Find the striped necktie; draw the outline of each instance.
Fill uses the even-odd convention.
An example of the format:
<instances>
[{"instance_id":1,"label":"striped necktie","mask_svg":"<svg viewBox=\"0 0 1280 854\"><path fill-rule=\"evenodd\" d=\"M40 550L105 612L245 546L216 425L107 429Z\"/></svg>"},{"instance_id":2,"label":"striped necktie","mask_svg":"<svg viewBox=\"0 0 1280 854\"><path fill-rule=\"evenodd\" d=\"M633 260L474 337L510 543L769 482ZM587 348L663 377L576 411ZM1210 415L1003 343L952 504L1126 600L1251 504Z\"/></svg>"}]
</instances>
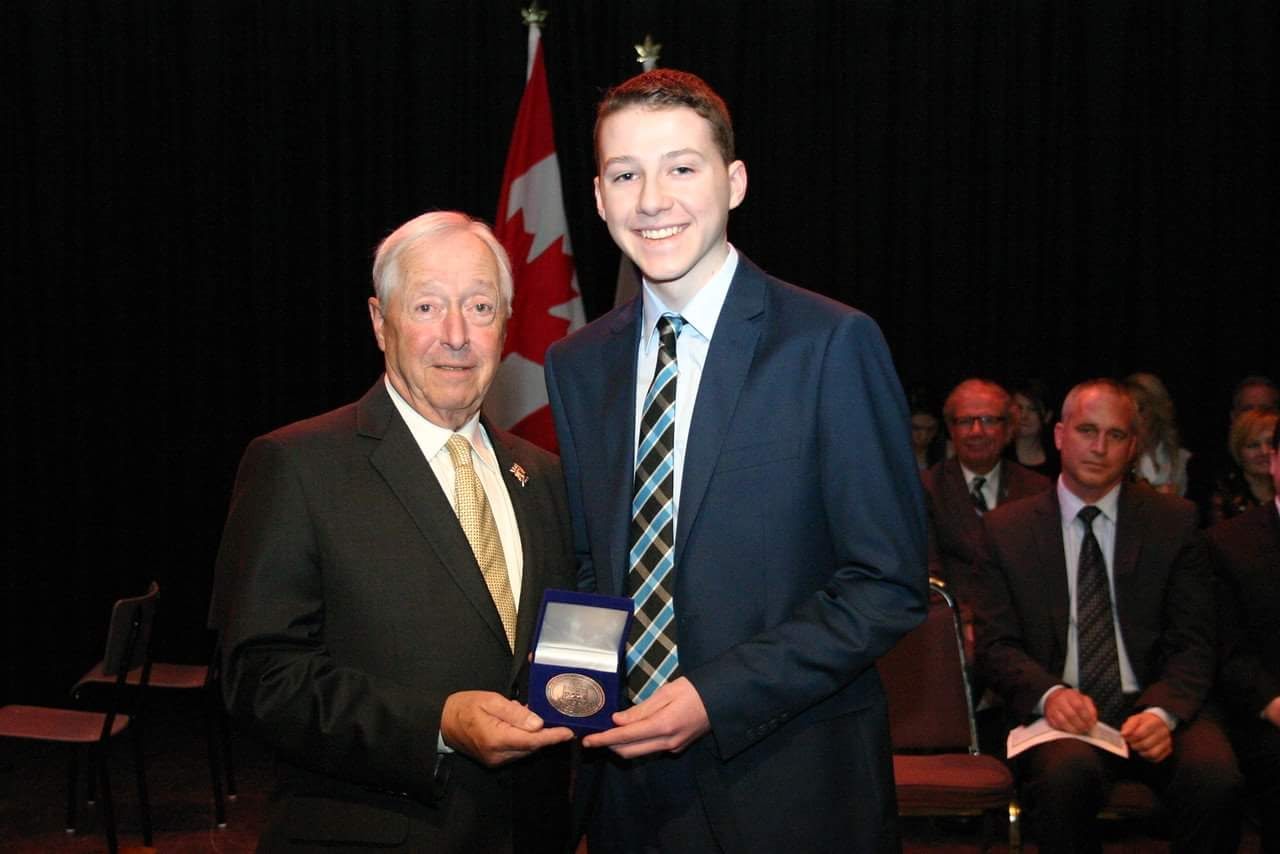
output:
<instances>
[{"instance_id":1,"label":"striped necktie","mask_svg":"<svg viewBox=\"0 0 1280 854\"><path fill-rule=\"evenodd\" d=\"M1080 690L1093 700L1100 720L1117 728L1123 721L1125 714L1109 583L1103 554L1092 527L1094 521L1101 512L1097 507L1090 505L1082 508L1078 515L1085 527L1077 571L1077 631Z\"/></svg>"},{"instance_id":2,"label":"striped necktie","mask_svg":"<svg viewBox=\"0 0 1280 854\"><path fill-rule=\"evenodd\" d=\"M644 400L634 481L627 592L634 602L635 619L632 624L627 653L628 692L635 703L641 701L679 674L674 603L674 458L677 373L676 341L685 320L678 316L663 315L657 323L660 346L653 379Z\"/></svg>"},{"instance_id":3,"label":"striped necktie","mask_svg":"<svg viewBox=\"0 0 1280 854\"><path fill-rule=\"evenodd\" d=\"M970 496L976 512L981 516L990 509L987 503L982 489L986 482L985 477L980 476L976 476L971 480L970 491Z\"/></svg>"}]
</instances>

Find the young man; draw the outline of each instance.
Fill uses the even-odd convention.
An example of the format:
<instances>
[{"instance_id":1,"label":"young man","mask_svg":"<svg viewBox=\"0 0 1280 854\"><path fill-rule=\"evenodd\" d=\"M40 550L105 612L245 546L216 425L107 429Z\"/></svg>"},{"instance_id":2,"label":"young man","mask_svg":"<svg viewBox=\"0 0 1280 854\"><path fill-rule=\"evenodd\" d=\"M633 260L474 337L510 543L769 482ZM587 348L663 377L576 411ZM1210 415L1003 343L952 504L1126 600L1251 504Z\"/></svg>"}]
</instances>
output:
<instances>
[{"instance_id":1,"label":"young man","mask_svg":"<svg viewBox=\"0 0 1280 854\"><path fill-rule=\"evenodd\" d=\"M668 851L891 850L899 847L885 704L873 662L923 617L926 595L924 512L903 394L880 331L865 314L769 277L727 243L727 215L745 198L747 167L734 157L732 129L725 104L699 77L659 69L635 77L605 95L596 122L596 205L614 240L644 275L641 295L550 349L545 367L569 491L581 588L634 598L637 617L628 656L628 688L634 704L614 716L615 728L583 739L588 755L578 781L579 806L589 811L590 851Z\"/></svg>"},{"instance_id":2,"label":"young man","mask_svg":"<svg viewBox=\"0 0 1280 854\"><path fill-rule=\"evenodd\" d=\"M1200 713L1214 677L1214 615L1207 553L1190 502L1123 481L1136 449L1137 407L1125 388L1110 380L1096 380L1079 384L1066 396L1054 435L1063 467L1056 489L1000 506L983 518L984 544L974 583L978 673L1001 698L1016 723L1041 715L1053 729L1084 735L1100 721L1118 730L1131 752L1126 760L1069 737L1037 745L1018 757L1020 775L1042 852L1100 852L1096 817L1115 778L1137 778L1156 789L1170 808L1174 852L1234 852L1239 839L1238 797L1241 781L1232 752L1219 725Z\"/></svg>"}]
</instances>

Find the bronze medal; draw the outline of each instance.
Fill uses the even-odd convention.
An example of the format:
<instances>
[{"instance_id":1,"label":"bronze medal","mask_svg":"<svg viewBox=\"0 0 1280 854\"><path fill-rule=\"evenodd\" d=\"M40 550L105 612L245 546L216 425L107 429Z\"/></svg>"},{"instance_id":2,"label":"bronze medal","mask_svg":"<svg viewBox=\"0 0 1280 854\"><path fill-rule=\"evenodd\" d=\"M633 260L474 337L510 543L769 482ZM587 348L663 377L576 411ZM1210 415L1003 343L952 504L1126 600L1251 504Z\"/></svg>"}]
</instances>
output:
<instances>
[{"instance_id":1,"label":"bronze medal","mask_svg":"<svg viewBox=\"0 0 1280 854\"><path fill-rule=\"evenodd\" d=\"M591 716L603 708L605 701L605 694L602 686L595 680L579 673L562 673L548 680L545 691L546 699L553 708L566 716L578 718Z\"/></svg>"}]
</instances>

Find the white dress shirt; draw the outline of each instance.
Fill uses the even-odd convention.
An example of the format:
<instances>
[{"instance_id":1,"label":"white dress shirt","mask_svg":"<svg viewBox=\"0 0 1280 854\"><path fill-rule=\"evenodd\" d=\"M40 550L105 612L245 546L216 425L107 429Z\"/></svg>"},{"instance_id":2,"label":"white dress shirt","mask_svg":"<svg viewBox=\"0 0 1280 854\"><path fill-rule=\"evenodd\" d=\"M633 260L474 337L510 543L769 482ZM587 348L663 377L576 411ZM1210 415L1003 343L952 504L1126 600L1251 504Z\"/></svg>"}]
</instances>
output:
<instances>
[{"instance_id":1,"label":"white dress shirt","mask_svg":"<svg viewBox=\"0 0 1280 854\"><path fill-rule=\"evenodd\" d=\"M675 438L674 457L673 534L678 513L685 450L702 371L718 319L738 264L739 255L730 244L729 252L723 265L679 313L666 307L647 280L643 284L642 332L639 343L635 383L636 387L635 427L633 447L638 449L645 397L653 379L660 347L656 324L663 314L679 314L686 322L677 340L677 361Z\"/></svg>"},{"instance_id":2,"label":"white dress shirt","mask_svg":"<svg viewBox=\"0 0 1280 854\"><path fill-rule=\"evenodd\" d=\"M1153 487L1161 487L1171 485L1176 495L1185 496L1187 487L1187 465L1192 453L1183 448L1169 449L1162 441L1155 449L1144 452L1139 458L1136 464L1137 473Z\"/></svg>"},{"instance_id":3,"label":"white dress shirt","mask_svg":"<svg viewBox=\"0 0 1280 854\"><path fill-rule=\"evenodd\" d=\"M984 498L988 510L995 509L998 504L1000 483L1002 471L1002 461L998 460L992 469L985 475L979 475L966 468L962 463L960 466L967 490L972 496L973 490L973 480L977 477L984 477L984 482L980 490Z\"/></svg>"},{"instance_id":4,"label":"white dress shirt","mask_svg":"<svg viewBox=\"0 0 1280 854\"><path fill-rule=\"evenodd\" d=\"M1056 486L1060 509L1070 605L1070 619L1062 680L1069 685L1079 687L1079 638L1077 607L1077 579L1079 559L1085 535L1085 522L1077 516L1086 503L1065 487L1061 475ZM1104 558L1112 605L1111 612L1118 656L1122 691L1126 694L1135 694L1141 689L1127 652L1116 605L1114 559L1119 496L1122 485L1118 484L1093 505L1101 511L1093 521L1092 528ZM1162 708L1150 707L1146 711L1152 711L1173 729L1177 722L1176 718ZM1038 710L1042 713L1045 699L1062 686L1054 686L1042 696Z\"/></svg>"},{"instance_id":5,"label":"white dress shirt","mask_svg":"<svg viewBox=\"0 0 1280 854\"><path fill-rule=\"evenodd\" d=\"M456 432L432 423L411 407L387 381L386 386L391 398L425 457L456 514L455 479L454 466L446 445L454 432L468 439L472 449L472 462L485 493L496 523L501 541L513 598L518 610L522 586L523 555L519 531L512 503L489 438L479 422L478 412Z\"/></svg>"}]
</instances>

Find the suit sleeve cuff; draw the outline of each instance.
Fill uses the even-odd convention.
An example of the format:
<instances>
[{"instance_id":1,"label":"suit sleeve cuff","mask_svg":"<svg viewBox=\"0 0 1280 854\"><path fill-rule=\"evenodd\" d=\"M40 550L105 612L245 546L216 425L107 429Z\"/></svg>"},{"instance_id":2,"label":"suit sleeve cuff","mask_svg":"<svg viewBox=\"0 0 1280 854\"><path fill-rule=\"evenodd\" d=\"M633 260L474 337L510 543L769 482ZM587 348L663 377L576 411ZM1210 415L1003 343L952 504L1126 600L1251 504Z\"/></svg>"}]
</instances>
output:
<instances>
[{"instance_id":1,"label":"suit sleeve cuff","mask_svg":"<svg viewBox=\"0 0 1280 854\"><path fill-rule=\"evenodd\" d=\"M1066 685L1059 683L1046 690L1039 700L1035 708L1036 715L1043 716L1047 699L1054 693L1067 687Z\"/></svg>"},{"instance_id":2,"label":"suit sleeve cuff","mask_svg":"<svg viewBox=\"0 0 1280 854\"><path fill-rule=\"evenodd\" d=\"M1161 707L1154 706L1150 706L1142 710L1153 714L1162 720L1170 731L1174 731L1179 723L1179 719Z\"/></svg>"}]
</instances>

